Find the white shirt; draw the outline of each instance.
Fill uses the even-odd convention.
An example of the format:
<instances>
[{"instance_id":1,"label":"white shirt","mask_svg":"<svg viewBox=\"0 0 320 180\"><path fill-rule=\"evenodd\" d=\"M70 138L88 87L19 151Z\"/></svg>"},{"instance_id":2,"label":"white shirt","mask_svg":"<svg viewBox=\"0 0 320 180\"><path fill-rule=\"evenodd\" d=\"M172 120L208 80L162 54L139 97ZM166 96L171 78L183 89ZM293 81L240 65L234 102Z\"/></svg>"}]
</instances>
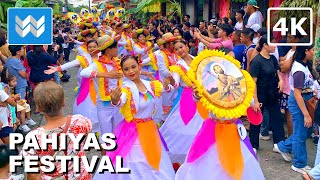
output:
<instances>
[{"instance_id":1,"label":"white shirt","mask_svg":"<svg viewBox=\"0 0 320 180\"><path fill-rule=\"evenodd\" d=\"M175 87L179 87L179 85L183 87L187 87L187 84L181 79L180 74L176 73L177 72L172 72L172 76L175 81L176 85L175 83ZM188 71L190 68L185 61L184 61L181 57L177 63L178 64L185 68ZM190 55L189 55L193 60L194 58L194 57Z\"/></svg>"},{"instance_id":2,"label":"white shirt","mask_svg":"<svg viewBox=\"0 0 320 180\"><path fill-rule=\"evenodd\" d=\"M258 37L254 37L253 40L253 42L256 46L259 40L259 38Z\"/></svg>"},{"instance_id":3,"label":"white shirt","mask_svg":"<svg viewBox=\"0 0 320 180\"><path fill-rule=\"evenodd\" d=\"M69 47L69 43L64 42L62 45L63 48L68 48ZM64 40L65 41L66 41L65 38L67 35L66 33L63 33L62 36Z\"/></svg>"},{"instance_id":4,"label":"white shirt","mask_svg":"<svg viewBox=\"0 0 320 180\"><path fill-rule=\"evenodd\" d=\"M243 22L239 23L241 22L237 22L235 25L234 29L237 30L242 30L243 28Z\"/></svg>"},{"instance_id":5,"label":"white shirt","mask_svg":"<svg viewBox=\"0 0 320 180\"><path fill-rule=\"evenodd\" d=\"M8 107L0 107L0 121L1 121L3 125L1 126L4 127L9 126L8 119L9 111ZM9 97L9 96L2 88L0 91L0 102L5 102Z\"/></svg>"},{"instance_id":6,"label":"white shirt","mask_svg":"<svg viewBox=\"0 0 320 180\"><path fill-rule=\"evenodd\" d=\"M198 45L198 50L197 54L198 54L204 50L205 48L205 46L201 41Z\"/></svg>"},{"instance_id":7,"label":"white shirt","mask_svg":"<svg viewBox=\"0 0 320 180\"><path fill-rule=\"evenodd\" d=\"M249 28L253 25L255 24L259 24L260 26L261 27L262 27L263 17L260 11L257 11L252 14L250 16L247 23L246 27Z\"/></svg>"},{"instance_id":8,"label":"white shirt","mask_svg":"<svg viewBox=\"0 0 320 180\"><path fill-rule=\"evenodd\" d=\"M313 89L313 83L314 81L312 75L309 70L308 67L306 67L300 63L295 61L294 61L292 66L289 79L290 88L293 92L294 88L294 82L293 75L298 71L302 71L305 75L304 87L302 88L309 88Z\"/></svg>"}]
</instances>

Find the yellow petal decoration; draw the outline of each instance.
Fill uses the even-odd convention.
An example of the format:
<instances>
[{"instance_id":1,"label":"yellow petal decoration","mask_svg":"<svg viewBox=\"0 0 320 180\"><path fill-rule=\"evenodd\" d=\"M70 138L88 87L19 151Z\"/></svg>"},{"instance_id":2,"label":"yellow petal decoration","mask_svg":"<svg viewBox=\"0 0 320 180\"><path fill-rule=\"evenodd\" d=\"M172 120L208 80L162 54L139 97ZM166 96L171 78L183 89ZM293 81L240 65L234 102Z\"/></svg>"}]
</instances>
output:
<instances>
[{"instance_id":1,"label":"yellow petal decoration","mask_svg":"<svg viewBox=\"0 0 320 180\"><path fill-rule=\"evenodd\" d=\"M240 69L240 62L228 55L223 52L214 50L203 50L198 56L194 58L190 66L190 69L187 74L191 81L196 85L198 92L201 97L200 101L205 108L212 113L218 118L232 119L242 117L240 116L246 115L246 111L250 104L254 95L255 84L253 80L248 72ZM245 81L245 85L246 91L241 95L244 95L242 102L232 107L224 107L220 104L214 103L204 95L208 92L199 81L201 81L197 79L197 73L198 67L202 61L211 57L217 57L220 59L227 60L236 66L242 74Z\"/></svg>"},{"instance_id":2,"label":"yellow petal decoration","mask_svg":"<svg viewBox=\"0 0 320 180\"><path fill-rule=\"evenodd\" d=\"M156 92L154 92L156 97L160 97L162 93L163 87L160 81L156 80L154 80L153 82L152 80L153 87L154 85L154 91Z\"/></svg>"},{"instance_id":3,"label":"yellow petal decoration","mask_svg":"<svg viewBox=\"0 0 320 180\"><path fill-rule=\"evenodd\" d=\"M124 119L128 122L130 122L133 118L134 114L133 116L132 110L131 103L132 94L129 88L122 88L122 93L125 93L126 95L126 103L120 108L120 112L124 117Z\"/></svg>"},{"instance_id":4,"label":"yellow petal decoration","mask_svg":"<svg viewBox=\"0 0 320 180\"><path fill-rule=\"evenodd\" d=\"M181 79L190 87L192 86L192 82L190 78L187 76L186 75L180 67L176 65L172 65L174 66L170 66L169 68L171 72L175 72L180 75Z\"/></svg>"}]
</instances>

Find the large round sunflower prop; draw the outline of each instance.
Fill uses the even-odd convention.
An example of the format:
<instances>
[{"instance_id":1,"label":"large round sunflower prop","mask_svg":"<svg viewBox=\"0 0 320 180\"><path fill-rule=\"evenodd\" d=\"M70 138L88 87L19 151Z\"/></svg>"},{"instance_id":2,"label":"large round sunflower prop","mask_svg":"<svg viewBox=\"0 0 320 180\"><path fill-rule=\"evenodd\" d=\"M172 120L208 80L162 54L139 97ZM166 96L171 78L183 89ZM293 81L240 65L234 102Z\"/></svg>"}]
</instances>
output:
<instances>
[{"instance_id":1,"label":"large round sunflower prop","mask_svg":"<svg viewBox=\"0 0 320 180\"><path fill-rule=\"evenodd\" d=\"M241 70L239 61L221 51L211 50L203 50L198 56L194 58L190 66L188 73L189 78L194 82L201 97L200 100L205 108L214 114L218 119L234 119L246 115L247 108L249 107L254 95L255 84L249 73L245 70Z\"/></svg>"}]
</instances>

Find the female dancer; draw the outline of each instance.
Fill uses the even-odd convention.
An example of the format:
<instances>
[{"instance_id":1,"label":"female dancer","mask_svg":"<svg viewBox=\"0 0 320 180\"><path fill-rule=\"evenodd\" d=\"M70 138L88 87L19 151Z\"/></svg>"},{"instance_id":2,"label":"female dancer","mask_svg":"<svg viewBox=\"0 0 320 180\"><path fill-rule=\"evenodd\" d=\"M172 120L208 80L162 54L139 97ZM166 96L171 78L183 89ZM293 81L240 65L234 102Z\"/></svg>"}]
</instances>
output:
<instances>
[{"instance_id":1,"label":"female dancer","mask_svg":"<svg viewBox=\"0 0 320 180\"><path fill-rule=\"evenodd\" d=\"M133 46L133 51L135 55L137 55L139 60L143 66L142 69L143 71L148 72L155 71L156 67L155 68L156 64L155 61L151 61L150 57L148 56L152 54L152 50L154 46L150 41L146 41L149 39L150 35L149 31L145 29L139 29L133 32L133 39L135 42L135 44ZM151 66L151 63L153 63L152 66L154 67L149 69L149 63Z\"/></svg>"},{"instance_id":2,"label":"female dancer","mask_svg":"<svg viewBox=\"0 0 320 180\"><path fill-rule=\"evenodd\" d=\"M217 179L230 180L238 180L242 179L251 180L265 180L264 176L250 142L245 129L239 117L245 113L253 98L255 85L249 73L244 70L240 71L240 62L217 51L210 51L206 50L194 59L187 76L195 83L192 87L194 99L202 102L210 113L210 118L204 121L202 126L195 138L188 153L185 163L178 169L175 180L194 180L198 179L205 180ZM214 61L218 64L224 63L230 65L226 69L225 73L232 76L237 74L237 77L241 77L241 81L243 89L243 99L234 104L228 108L221 107L230 101L216 99L214 103L205 95L206 89L196 79L196 69L201 68L202 58L211 58L208 64ZM210 83L215 83L219 80L216 79ZM217 60L211 60L218 56Z\"/></svg>"},{"instance_id":3,"label":"female dancer","mask_svg":"<svg viewBox=\"0 0 320 180\"><path fill-rule=\"evenodd\" d=\"M99 58L96 50L98 45L96 40L89 40L86 45L89 55L85 54L81 56L77 56L75 60L69 62L57 67L48 66L50 69L43 71L47 74L52 74L58 71L60 72L74 67L80 67L77 76L77 80L80 88L76 96L74 105L73 110L73 114L80 114L90 119L92 122L93 127L92 132L99 132L99 124L97 112L96 101L96 91L94 87L92 78L81 78L80 73L83 69L87 68L91 63Z\"/></svg>"},{"instance_id":4,"label":"female dancer","mask_svg":"<svg viewBox=\"0 0 320 180\"><path fill-rule=\"evenodd\" d=\"M87 47L87 42L93 39L96 39L97 37L97 33L96 29L88 29L83 31L82 31L78 37L78 39L84 41L82 42L81 42L70 37L68 37L72 40L71 41L78 45L77 50L78 55L82 55L81 56L85 54L88 54Z\"/></svg>"},{"instance_id":5,"label":"female dancer","mask_svg":"<svg viewBox=\"0 0 320 180\"><path fill-rule=\"evenodd\" d=\"M207 117L201 117L201 116L197 109L197 105L200 109L202 107L200 103L194 103L192 95L192 90L191 86L192 84L191 80L187 76L187 72L190 68L193 56L189 55L189 50L185 41L183 40L178 40L174 42L174 47L175 51L180 57L176 65L170 67L174 81L174 88L177 89L181 86L183 88L182 92L177 104L170 113L167 118L164 124L161 126L160 131L164 138L168 146L169 150L170 157L172 162L177 162L181 164L184 162L185 158L194 138L201 127L203 120L208 117L208 113L203 115Z\"/></svg>"},{"instance_id":6,"label":"female dancer","mask_svg":"<svg viewBox=\"0 0 320 180\"><path fill-rule=\"evenodd\" d=\"M123 48L122 53L120 49L118 53L119 55L120 53L124 56L129 55L133 55L133 45L134 43L132 39L132 28L131 24L123 24L123 29L124 29L121 35L121 40L119 40L123 42L122 47L123 45ZM120 44L119 41L118 44Z\"/></svg>"},{"instance_id":7,"label":"female dancer","mask_svg":"<svg viewBox=\"0 0 320 180\"><path fill-rule=\"evenodd\" d=\"M164 88L167 93L163 93L163 85L158 81L145 81L140 78L141 65L139 65L138 60L133 56L126 56L121 61L121 67L125 76L128 80L124 81L123 88L118 87L110 93L112 104L121 108L120 110L124 117L125 118L117 128L115 132L117 139L117 150L106 154L114 161L117 155L124 158L123 166L131 169L131 174L112 174L108 172L104 174L96 174L93 179L95 180L106 179L114 179L139 180L143 179L162 180L173 180L175 176L170 160L165 148L162 144L161 137L156 124L152 119L152 115L156 105L155 100L162 95L166 95L173 87L167 83L164 83Z\"/></svg>"}]
</instances>

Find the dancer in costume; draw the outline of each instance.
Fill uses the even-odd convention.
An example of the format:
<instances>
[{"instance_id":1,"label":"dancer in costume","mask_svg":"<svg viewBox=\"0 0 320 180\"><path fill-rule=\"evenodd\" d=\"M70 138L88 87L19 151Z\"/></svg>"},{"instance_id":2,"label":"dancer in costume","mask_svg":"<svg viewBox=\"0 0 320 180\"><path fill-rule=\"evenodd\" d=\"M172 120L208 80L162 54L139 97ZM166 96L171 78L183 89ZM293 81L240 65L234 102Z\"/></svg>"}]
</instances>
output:
<instances>
[{"instance_id":1,"label":"dancer in costume","mask_svg":"<svg viewBox=\"0 0 320 180\"><path fill-rule=\"evenodd\" d=\"M119 113L119 109L111 105L110 91L118 86L122 84L122 71L120 65L120 60L116 58L118 53L117 42L109 36L105 35L98 39L98 50L100 50L102 54L98 60L94 60L89 66L81 71L80 76L86 78L93 78L95 88L98 92L97 93L97 107L98 119L100 126L100 136L106 133L111 133L119 122L123 119L122 115Z\"/></svg>"},{"instance_id":2,"label":"dancer in costume","mask_svg":"<svg viewBox=\"0 0 320 180\"><path fill-rule=\"evenodd\" d=\"M152 50L154 46L154 44L149 41L150 35L149 31L145 29L139 29L133 32L133 39L135 43L134 42L133 49L133 53L138 56L138 60L141 61L142 66L143 64L142 70L146 72L152 72L148 65L151 63L149 56L150 55L152 54ZM143 79L146 79L153 80L154 78L152 74L153 73L151 73L146 76L142 76Z\"/></svg>"},{"instance_id":3,"label":"dancer in costume","mask_svg":"<svg viewBox=\"0 0 320 180\"><path fill-rule=\"evenodd\" d=\"M91 40L86 44L89 55L86 54L82 56L77 56L75 60L69 62L57 67L49 66L48 65L49 69L44 71L47 74L52 74L56 72L60 72L75 67L80 67L77 75L77 79L79 86L79 90L75 99L73 110L73 114L80 114L88 118L92 121L92 132L99 132L99 124L97 112L96 101L96 91L94 87L93 78L81 78L80 73L83 69L87 68L91 63L99 58L98 54L96 51L98 45L96 40Z\"/></svg>"},{"instance_id":4,"label":"dancer in costume","mask_svg":"<svg viewBox=\"0 0 320 180\"><path fill-rule=\"evenodd\" d=\"M216 51L205 50L196 57L191 64L188 76L193 81L194 98L203 103L204 107L210 112L210 118L204 121L202 126L194 140L187 156L185 163L181 166L176 175L176 180L209 180L216 179L231 180L233 179L238 180L242 179L249 180L261 180L265 179L254 151L250 143L246 130L239 117L246 114L247 109L252 101L254 95L255 85L253 80L248 72L242 70L239 62L230 56L226 55L222 52ZM217 88L219 78L210 76L215 70L212 68L218 64L224 66L226 71L223 73L235 77L239 82L242 95L235 100L218 99L212 96L206 89L205 84L209 81L213 88Z\"/></svg>"},{"instance_id":5,"label":"dancer in costume","mask_svg":"<svg viewBox=\"0 0 320 180\"><path fill-rule=\"evenodd\" d=\"M78 45L76 49L77 50L77 54L81 56L83 55L87 55L88 54L87 47L87 42L91 40L91 39L95 39L97 35L97 31L94 29L85 29L87 30L83 30L78 37L78 39L84 41L82 42L81 42L70 37L71 41Z\"/></svg>"},{"instance_id":6,"label":"dancer in costume","mask_svg":"<svg viewBox=\"0 0 320 180\"><path fill-rule=\"evenodd\" d=\"M125 24L119 23L116 27L117 29L119 25L119 31L117 31L117 34L121 36L121 38L118 42L118 49L119 47L118 55L125 56L131 54L133 54L133 46L134 42L132 41L131 34L132 29L131 28L131 24Z\"/></svg>"},{"instance_id":7,"label":"dancer in costume","mask_svg":"<svg viewBox=\"0 0 320 180\"><path fill-rule=\"evenodd\" d=\"M129 55L133 55L133 45L134 43L132 39L132 25L130 24L124 24L123 26L124 30L121 35L121 40L125 43L121 44L122 46L122 52L120 49L118 54L122 54L124 56Z\"/></svg>"},{"instance_id":8,"label":"dancer in costume","mask_svg":"<svg viewBox=\"0 0 320 180\"><path fill-rule=\"evenodd\" d=\"M117 138L117 151L109 152L106 155L110 157L112 161L115 161L117 155L123 157L123 165L131 170L130 174L112 174L109 172L102 174L96 174L93 179L98 180L102 179L117 180L123 179L128 180L139 180L143 179L154 180L174 180L175 174L165 147L161 139L161 135L158 130L156 123L152 120L152 115L154 111L156 103L156 98L167 95L173 87L167 83L162 84L158 81L145 81L140 78L141 65L139 64L137 59L133 56L126 56L121 61L121 66L126 79L123 84L123 88L118 87L110 93L112 104L121 108L120 110L124 117L124 119L116 129L115 134Z\"/></svg>"},{"instance_id":9,"label":"dancer in costume","mask_svg":"<svg viewBox=\"0 0 320 180\"><path fill-rule=\"evenodd\" d=\"M157 51L156 55L157 59L157 63L159 70L160 76L160 80L162 80L166 78L169 78L170 74L170 72L169 67L176 64L179 58L178 57L174 52L174 48L172 44L172 42L173 42L179 38L176 37L172 35L174 34L170 33L167 33L163 35L162 38L157 41L157 43L160 49L160 51Z\"/></svg>"},{"instance_id":10,"label":"dancer in costume","mask_svg":"<svg viewBox=\"0 0 320 180\"><path fill-rule=\"evenodd\" d=\"M159 79L162 81L166 79L170 79L172 80L170 71L169 67L176 64L179 58L174 52L174 48L172 42L173 42L179 38L175 37L172 33L167 33L162 36L162 38L157 41L157 43L161 51L157 51L154 53L155 55L158 67L159 75ZM174 102L178 102L176 101L172 101L179 96L179 91L175 89L175 93L172 93L172 97L167 101L162 101L162 108L163 112L161 115L163 117L157 117L163 121L164 121L169 113L172 109L174 105ZM157 78L157 73L156 76Z\"/></svg>"},{"instance_id":11,"label":"dancer in costume","mask_svg":"<svg viewBox=\"0 0 320 180\"><path fill-rule=\"evenodd\" d=\"M179 56L180 58L176 65L170 66L171 73L174 80L174 88L177 89L181 86L183 88L182 92L177 104L168 116L164 124L161 126L160 131L164 138L168 146L169 150L169 154L172 162L182 164L185 160L187 153L190 148L192 143L202 124L204 119L208 118L208 114L200 103L201 102L197 103L193 101L192 81L187 77L187 72L190 68L190 65L194 57L188 54L189 50L184 40L178 40L174 42L175 51ZM197 109L197 107L202 108L199 110L203 111L204 109L203 118L200 114Z\"/></svg>"}]
</instances>

